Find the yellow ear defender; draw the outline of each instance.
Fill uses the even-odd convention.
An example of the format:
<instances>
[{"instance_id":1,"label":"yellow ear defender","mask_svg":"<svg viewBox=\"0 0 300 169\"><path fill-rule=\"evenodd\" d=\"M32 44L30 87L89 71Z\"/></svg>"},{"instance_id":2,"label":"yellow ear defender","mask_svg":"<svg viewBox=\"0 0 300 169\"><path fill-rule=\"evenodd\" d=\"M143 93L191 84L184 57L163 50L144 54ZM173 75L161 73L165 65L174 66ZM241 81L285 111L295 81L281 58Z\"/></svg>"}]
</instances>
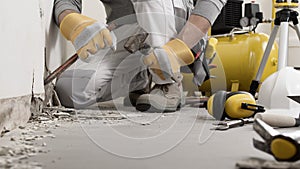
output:
<instances>
[{"instance_id":1,"label":"yellow ear defender","mask_svg":"<svg viewBox=\"0 0 300 169\"><path fill-rule=\"evenodd\" d=\"M219 91L218 91L209 98L207 104L207 109L209 114L213 116L216 120L224 120L225 118L234 119L246 118L254 116L255 113L260 112L265 112L264 107L257 105L255 99L250 93L242 91L231 92L221 91L223 90Z\"/></svg>"}]
</instances>

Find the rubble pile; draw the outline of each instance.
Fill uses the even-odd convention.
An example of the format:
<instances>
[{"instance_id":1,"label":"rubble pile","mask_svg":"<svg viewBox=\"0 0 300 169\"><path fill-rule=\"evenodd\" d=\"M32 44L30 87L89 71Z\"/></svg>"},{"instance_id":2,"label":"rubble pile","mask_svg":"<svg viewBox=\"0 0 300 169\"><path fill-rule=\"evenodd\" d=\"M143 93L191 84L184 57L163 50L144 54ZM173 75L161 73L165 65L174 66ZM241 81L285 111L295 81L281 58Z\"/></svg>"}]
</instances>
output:
<instances>
[{"instance_id":1,"label":"rubble pile","mask_svg":"<svg viewBox=\"0 0 300 169\"><path fill-rule=\"evenodd\" d=\"M0 168L9 169L38 169L42 168L42 164L35 162L30 161L28 158L39 154L46 153L50 151L47 147L47 143L43 141L44 138L48 138L53 139L57 137L51 132L61 126L61 122L75 121L76 117L74 115L75 111L71 109L65 109L55 107L51 108L43 108L43 111L40 113L32 114L31 118L25 126L19 126L19 128L12 131L5 131L1 133L0 144Z\"/></svg>"},{"instance_id":2,"label":"rubble pile","mask_svg":"<svg viewBox=\"0 0 300 169\"><path fill-rule=\"evenodd\" d=\"M61 106L43 107L43 106L33 109L31 117L26 126L19 126L19 128L12 131L5 131L1 133L0 142L0 168L15 169L38 169L42 168L42 164L32 161L30 157L50 152L52 150L47 147L46 139L55 139L55 129L69 123L77 123L86 124L101 123L107 125L120 125L130 123L137 123L140 125L149 125L153 118L150 114L131 111L126 109L122 110L118 110L111 104L103 104L97 105L96 109L92 109L78 110L65 108ZM40 105L39 103L34 105Z\"/></svg>"}]
</instances>

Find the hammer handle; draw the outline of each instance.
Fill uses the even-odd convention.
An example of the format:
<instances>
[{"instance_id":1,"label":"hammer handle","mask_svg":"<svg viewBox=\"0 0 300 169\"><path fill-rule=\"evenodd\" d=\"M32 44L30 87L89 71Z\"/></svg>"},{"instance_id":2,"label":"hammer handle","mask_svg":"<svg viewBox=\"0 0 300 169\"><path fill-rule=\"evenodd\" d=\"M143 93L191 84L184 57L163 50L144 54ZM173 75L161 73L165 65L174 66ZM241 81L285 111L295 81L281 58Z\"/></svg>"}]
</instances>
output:
<instances>
[{"instance_id":1,"label":"hammer handle","mask_svg":"<svg viewBox=\"0 0 300 169\"><path fill-rule=\"evenodd\" d=\"M260 119L266 123L273 127L294 127L299 126L299 119L289 116L285 115L281 115L272 113L258 113L254 116L255 120L256 118Z\"/></svg>"}]
</instances>

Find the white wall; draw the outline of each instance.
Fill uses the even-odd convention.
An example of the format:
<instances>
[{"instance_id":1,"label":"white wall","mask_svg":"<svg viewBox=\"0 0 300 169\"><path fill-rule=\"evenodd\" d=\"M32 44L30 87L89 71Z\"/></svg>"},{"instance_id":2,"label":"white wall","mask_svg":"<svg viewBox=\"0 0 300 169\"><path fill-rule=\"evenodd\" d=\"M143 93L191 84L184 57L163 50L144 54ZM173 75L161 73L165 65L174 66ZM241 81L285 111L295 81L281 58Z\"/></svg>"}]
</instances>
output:
<instances>
[{"instance_id":1,"label":"white wall","mask_svg":"<svg viewBox=\"0 0 300 169\"><path fill-rule=\"evenodd\" d=\"M45 43L46 51L45 55L46 55L45 59L47 67L50 71L56 70L55 69L59 66L60 66L62 62L66 60L69 56L67 54L66 45L67 47L67 42L60 34L59 29L55 23L53 19L53 1L45 0L40 0L41 3L43 7L44 15L44 29ZM44 75L47 76L47 74Z\"/></svg>"},{"instance_id":2,"label":"white wall","mask_svg":"<svg viewBox=\"0 0 300 169\"><path fill-rule=\"evenodd\" d=\"M40 13L39 0L2 0L0 7L0 22L1 20L0 29L0 52L1 56L0 69L0 99L21 96L31 94L32 88L33 78L34 76L34 84L33 88L36 93L43 93L43 89L42 76L44 60L44 41L42 25Z\"/></svg>"},{"instance_id":3,"label":"white wall","mask_svg":"<svg viewBox=\"0 0 300 169\"><path fill-rule=\"evenodd\" d=\"M0 27L0 47L1 51L0 74L0 99L16 97L26 95L30 95L33 87L34 93L44 93L43 79L44 79L44 65L45 58L48 68L52 71L58 67L63 62L75 52L72 45L61 36L59 30L52 19L53 11L52 13L53 0L3 0L0 7L0 18L1 22ZM84 3L84 13L89 16L99 19L103 19L105 16L102 4L98 1L87 1L90 3ZM44 51L44 46L46 50Z\"/></svg>"}]
</instances>

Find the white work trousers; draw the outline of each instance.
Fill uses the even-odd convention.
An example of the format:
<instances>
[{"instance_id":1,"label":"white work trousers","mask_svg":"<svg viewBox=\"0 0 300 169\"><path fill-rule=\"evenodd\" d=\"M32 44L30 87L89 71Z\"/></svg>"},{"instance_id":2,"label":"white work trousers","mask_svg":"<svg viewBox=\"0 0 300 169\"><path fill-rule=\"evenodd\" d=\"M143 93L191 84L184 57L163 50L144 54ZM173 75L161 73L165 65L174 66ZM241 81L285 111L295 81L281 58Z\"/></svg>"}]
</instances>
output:
<instances>
[{"instance_id":1,"label":"white work trousers","mask_svg":"<svg viewBox=\"0 0 300 169\"><path fill-rule=\"evenodd\" d=\"M135 7L138 24L127 24L113 30L117 38L117 50L115 51L108 49L101 50L92 57L96 58L97 62L91 63L85 63L78 60L73 68L66 71L58 78L56 85L56 90L63 105L68 107L83 108L98 102L106 101L127 95L131 91L143 89L149 84L149 80L147 68L142 61L143 54L139 52L131 54L123 48L126 39L130 36L136 34L141 27L150 34L147 42L153 47L158 47L163 45L177 34L174 13L174 1L176 1L177 7L180 0L133 0L134 7ZM156 83L163 84L172 82L170 79L163 81L161 80Z\"/></svg>"}]
</instances>

